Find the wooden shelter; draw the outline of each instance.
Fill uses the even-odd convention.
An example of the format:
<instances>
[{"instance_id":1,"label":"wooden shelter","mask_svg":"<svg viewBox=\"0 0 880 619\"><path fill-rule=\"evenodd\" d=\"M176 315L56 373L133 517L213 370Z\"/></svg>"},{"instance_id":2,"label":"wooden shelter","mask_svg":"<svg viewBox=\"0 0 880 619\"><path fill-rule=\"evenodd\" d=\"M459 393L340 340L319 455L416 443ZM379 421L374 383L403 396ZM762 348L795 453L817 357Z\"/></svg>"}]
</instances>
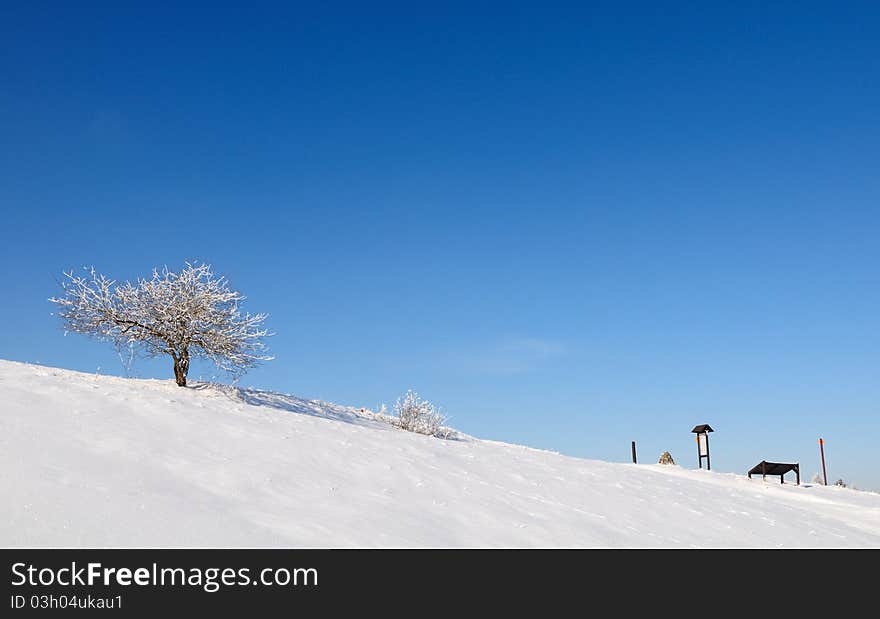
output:
<instances>
[{"instance_id":1,"label":"wooden shelter","mask_svg":"<svg viewBox=\"0 0 880 619\"><path fill-rule=\"evenodd\" d=\"M800 483L799 463L782 463L763 461L753 467L748 473L749 479L754 474L761 474L763 480L768 475L780 475L780 483L784 483L784 475L792 470L796 473L797 485L801 484Z\"/></svg>"}]
</instances>

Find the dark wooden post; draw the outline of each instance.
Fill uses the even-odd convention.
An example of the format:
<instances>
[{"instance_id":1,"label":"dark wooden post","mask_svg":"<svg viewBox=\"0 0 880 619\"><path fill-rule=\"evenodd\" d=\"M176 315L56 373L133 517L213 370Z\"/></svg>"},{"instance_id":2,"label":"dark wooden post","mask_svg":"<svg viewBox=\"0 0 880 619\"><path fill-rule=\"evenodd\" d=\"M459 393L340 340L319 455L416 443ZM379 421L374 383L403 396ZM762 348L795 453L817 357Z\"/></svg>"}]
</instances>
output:
<instances>
[{"instance_id":1,"label":"dark wooden post","mask_svg":"<svg viewBox=\"0 0 880 619\"><path fill-rule=\"evenodd\" d=\"M765 482L766 480L766 465L764 461L763 460L761 464L762 474L762 478Z\"/></svg>"},{"instance_id":2,"label":"dark wooden post","mask_svg":"<svg viewBox=\"0 0 880 619\"><path fill-rule=\"evenodd\" d=\"M821 438L819 438L819 442L822 462L823 474L824 485L827 486L827 477L825 461L824 450L824 440Z\"/></svg>"},{"instance_id":3,"label":"dark wooden post","mask_svg":"<svg viewBox=\"0 0 880 619\"><path fill-rule=\"evenodd\" d=\"M796 482L798 486L800 485L800 481L799 464L795 466L796 478Z\"/></svg>"},{"instance_id":4,"label":"dark wooden post","mask_svg":"<svg viewBox=\"0 0 880 619\"><path fill-rule=\"evenodd\" d=\"M705 434L706 438L706 452L707 470L711 470L710 456L709 443L709 437L708 433Z\"/></svg>"},{"instance_id":5,"label":"dark wooden post","mask_svg":"<svg viewBox=\"0 0 880 619\"><path fill-rule=\"evenodd\" d=\"M632 440L632 446L631 444L632 452L632 460L635 465L637 463L636 448L636 442Z\"/></svg>"}]
</instances>

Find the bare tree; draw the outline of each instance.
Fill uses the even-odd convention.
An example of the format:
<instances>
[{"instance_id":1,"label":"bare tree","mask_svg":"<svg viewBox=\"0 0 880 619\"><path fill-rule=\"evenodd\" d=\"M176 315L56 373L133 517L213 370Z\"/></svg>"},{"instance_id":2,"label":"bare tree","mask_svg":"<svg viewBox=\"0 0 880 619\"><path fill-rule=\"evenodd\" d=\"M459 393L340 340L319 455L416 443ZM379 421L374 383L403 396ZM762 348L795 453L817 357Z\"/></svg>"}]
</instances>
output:
<instances>
[{"instance_id":1,"label":"bare tree","mask_svg":"<svg viewBox=\"0 0 880 619\"><path fill-rule=\"evenodd\" d=\"M187 263L178 274L165 267L161 271L154 269L151 278L119 284L96 272L94 268L86 269L88 276L75 276L72 271L65 274L64 296L49 299L57 305L66 331L84 334L119 345L137 345L149 356L169 355L173 358L175 379L179 386L185 386L191 358L207 358L223 370L239 375L260 362L273 359L265 354L266 348L262 338L272 335L261 326L268 315L241 313L239 305L246 298L238 292L230 290L226 278L213 274L210 265Z\"/></svg>"}]
</instances>

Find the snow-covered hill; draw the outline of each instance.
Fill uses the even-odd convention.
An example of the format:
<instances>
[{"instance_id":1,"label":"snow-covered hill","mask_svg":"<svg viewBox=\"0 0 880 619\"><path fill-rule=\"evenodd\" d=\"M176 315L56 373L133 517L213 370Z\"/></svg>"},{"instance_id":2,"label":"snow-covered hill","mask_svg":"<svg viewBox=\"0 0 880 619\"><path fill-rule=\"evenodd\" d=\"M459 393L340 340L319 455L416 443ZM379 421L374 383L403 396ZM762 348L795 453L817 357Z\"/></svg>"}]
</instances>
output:
<instances>
[{"instance_id":1,"label":"snow-covered hill","mask_svg":"<svg viewBox=\"0 0 880 619\"><path fill-rule=\"evenodd\" d=\"M566 457L555 453L467 437L444 440L403 432L355 409L276 394L211 387L179 388L172 382L113 378L0 360L0 546L137 547L880 547L880 494L830 487L788 484L670 466L620 464Z\"/></svg>"}]
</instances>

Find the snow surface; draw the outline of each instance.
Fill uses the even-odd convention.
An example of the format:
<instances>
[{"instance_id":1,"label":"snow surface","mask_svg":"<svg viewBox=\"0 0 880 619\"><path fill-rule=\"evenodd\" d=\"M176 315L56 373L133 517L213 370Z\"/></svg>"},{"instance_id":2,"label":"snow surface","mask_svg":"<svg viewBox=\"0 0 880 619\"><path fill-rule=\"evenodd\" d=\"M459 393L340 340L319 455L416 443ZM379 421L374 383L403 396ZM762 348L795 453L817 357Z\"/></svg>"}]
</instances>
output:
<instances>
[{"instance_id":1,"label":"snow surface","mask_svg":"<svg viewBox=\"0 0 880 619\"><path fill-rule=\"evenodd\" d=\"M0 545L8 547L665 547L880 547L880 494L835 487L790 484L672 466L621 464L567 457L560 454L464 436L449 441L405 432L357 409L266 392L201 385L184 389L169 381L121 379L0 360Z\"/></svg>"}]
</instances>

